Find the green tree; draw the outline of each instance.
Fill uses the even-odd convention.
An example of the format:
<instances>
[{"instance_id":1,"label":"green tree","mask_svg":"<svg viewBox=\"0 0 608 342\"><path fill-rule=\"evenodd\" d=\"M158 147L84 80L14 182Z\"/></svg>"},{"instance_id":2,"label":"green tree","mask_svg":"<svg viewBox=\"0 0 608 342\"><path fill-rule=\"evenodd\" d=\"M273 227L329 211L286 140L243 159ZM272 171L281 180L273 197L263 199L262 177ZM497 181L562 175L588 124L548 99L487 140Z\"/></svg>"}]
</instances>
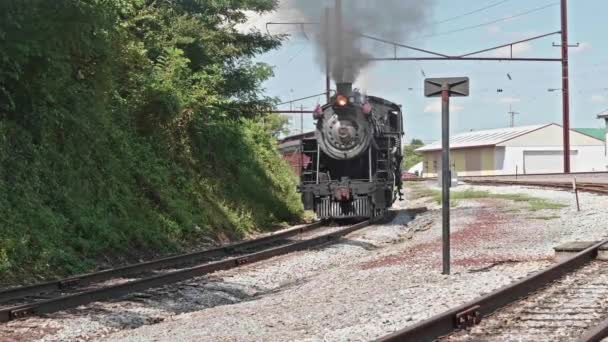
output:
<instances>
[{"instance_id":1,"label":"green tree","mask_svg":"<svg viewBox=\"0 0 608 342\"><path fill-rule=\"evenodd\" d=\"M265 116L262 121L266 131L270 133L273 137L278 138L282 135L289 135L289 118L285 116L278 114L270 114Z\"/></svg>"},{"instance_id":2,"label":"green tree","mask_svg":"<svg viewBox=\"0 0 608 342\"><path fill-rule=\"evenodd\" d=\"M257 31L241 32L236 27L246 20L246 11L261 13L275 9L275 0L8 0L0 2L0 203L0 282L12 282L26 278L59 276L89 270L101 259L122 260L144 256L175 252L209 238L240 237L254 229L270 228L278 223L297 219L302 213L291 172L274 148L276 131L282 127L273 116L266 120L260 108L270 108L274 100L263 96L262 82L273 75L270 66L252 61L255 56L280 46L281 39Z\"/></svg>"},{"instance_id":3,"label":"green tree","mask_svg":"<svg viewBox=\"0 0 608 342\"><path fill-rule=\"evenodd\" d=\"M406 170L414 166L423 160L423 155L415 151L417 149L425 145L421 140L417 139L413 139L410 143L404 146L404 152L403 169Z\"/></svg>"}]
</instances>

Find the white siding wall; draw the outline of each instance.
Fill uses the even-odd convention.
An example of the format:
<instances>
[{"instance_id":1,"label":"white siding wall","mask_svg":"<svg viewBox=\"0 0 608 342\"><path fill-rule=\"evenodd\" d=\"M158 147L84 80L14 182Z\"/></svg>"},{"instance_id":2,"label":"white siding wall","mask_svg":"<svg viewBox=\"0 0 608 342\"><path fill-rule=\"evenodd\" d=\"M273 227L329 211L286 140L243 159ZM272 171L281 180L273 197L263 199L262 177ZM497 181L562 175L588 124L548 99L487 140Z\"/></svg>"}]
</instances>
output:
<instances>
[{"instance_id":1,"label":"white siding wall","mask_svg":"<svg viewBox=\"0 0 608 342\"><path fill-rule=\"evenodd\" d=\"M502 146L496 146L494 150L494 164L497 170L500 174L505 174L507 157L506 152L506 148ZM513 173L515 173L515 170L513 170ZM506 171L507 174L509 172L507 171Z\"/></svg>"},{"instance_id":2,"label":"white siding wall","mask_svg":"<svg viewBox=\"0 0 608 342\"><path fill-rule=\"evenodd\" d=\"M571 150L577 153L571 153L571 172L607 171L607 164L605 158L601 158L604 154L604 146L571 146ZM502 170L502 174L514 174L517 167L520 174L524 173L524 151L564 151L560 146L534 146L532 147L506 147L504 166ZM536 171L528 169L525 173L543 173L548 172L547 169L552 169L556 172L563 172L563 160L560 160L558 164L547 166L543 171Z\"/></svg>"},{"instance_id":3,"label":"white siding wall","mask_svg":"<svg viewBox=\"0 0 608 342\"><path fill-rule=\"evenodd\" d=\"M555 154L563 151L562 140L563 131L561 125L551 124L498 144L492 151L492 155L480 155L482 163L481 168L458 170L461 174L479 175L488 174L511 174L535 173L563 172L563 157L559 158ZM608 157L606 153L607 147L603 141L571 130L570 134L571 148L571 172L608 171ZM441 168L440 151L425 152L425 157L428 176L434 176L432 162L437 159L437 167ZM455 161L467 164L467 157L460 158L464 150L453 150ZM530 156L528 160L537 166L538 170L531 169L532 165L528 165L524 171L524 155L526 151ZM476 146L465 149L470 153L482 153L483 147ZM489 168L488 160L493 163ZM542 154L544 152L555 152Z\"/></svg>"},{"instance_id":4,"label":"white siding wall","mask_svg":"<svg viewBox=\"0 0 608 342\"><path fill-rule=\"evenodd\" d=\"M499 146L528 146L532 147L539 146L561 146L563 139L563 130L561 126L554 124L552 124L545 127L512 139L499 144ZM575 131L570 131L570 141L572 146L586 146L590 145L594 146L603 145L603 141Z\"/></svg>"},{"instance_id":5,"label":"white siding wall","mask_svg":"<svg viewBox=\"0 0 608 342\"><path fill-rule=\"evenodd\" d=\"M543 128L505 142L500 144L500 146L505 146L505 161L502 174L514 174L517 166L519 174L524 172L524 152L528 151L532 152L537 151L563 151L562 140L563 129L559 126L554 124ZM608 171L605 155L605 150L604 143L598 139L585 135L575 131L570 131L571 149L571 172ZM541 170L535 170L531 169L531 165L526 165L526 173L536 173L559 172L563 172L563 158L551 158L547 156L544 160L551 160L550 165L543 165ZM539 155L537 160L544 159Z\"/></svg>"}]
</instances>

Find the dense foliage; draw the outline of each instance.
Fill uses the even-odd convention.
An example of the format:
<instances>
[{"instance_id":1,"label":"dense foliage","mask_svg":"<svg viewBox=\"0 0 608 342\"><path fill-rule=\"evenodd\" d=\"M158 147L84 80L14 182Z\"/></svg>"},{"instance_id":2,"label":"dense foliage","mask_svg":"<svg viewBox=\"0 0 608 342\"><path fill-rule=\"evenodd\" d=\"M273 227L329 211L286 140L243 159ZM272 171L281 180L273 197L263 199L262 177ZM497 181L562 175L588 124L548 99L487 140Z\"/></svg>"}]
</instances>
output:
<instances>
[{"instance_id":1,"label":"dense foliage","mask_svg":"<svg viewBox=\"0 0 608 342\"><path fill-rule=\"evenodd\" d=\"M0 191L0 283L76 273L96 267L101 263L171 252L197 244L201 240L239 237L254 229L270 228L277 223L297 219L302 211L296 194L294 178L275 150L273 135L281 130L276 118L261 117L258 109L272 102L261 95L260 83L273 74L267 65L253 63L251 57L277 47L281 39L256 32L242 33L235 27L246 20L245 11L268 12L277 4L271 0L6 0L0 2Z\"/></svg>"},{"instance_id":2,"label":"dense foliage","mask_svg":"<svg viewBox=\"0 0 608 342\"><path fill-rule=\"evenodd\" d=\"M423 155L415 150L425 145L421 140L417 139L412 139L412 141L404 147L404 151L403 170L406 171L417 164L423 161Z\"/></svg>"}]
</instances>

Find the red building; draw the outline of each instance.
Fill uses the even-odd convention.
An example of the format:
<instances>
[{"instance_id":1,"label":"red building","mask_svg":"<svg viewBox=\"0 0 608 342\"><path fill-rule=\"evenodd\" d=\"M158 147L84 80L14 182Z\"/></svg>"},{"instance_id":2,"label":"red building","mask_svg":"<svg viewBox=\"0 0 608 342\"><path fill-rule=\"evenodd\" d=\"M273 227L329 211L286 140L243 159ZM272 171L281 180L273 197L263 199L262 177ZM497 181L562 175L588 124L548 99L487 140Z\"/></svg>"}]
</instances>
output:
<instances>
[{"instance_id":1,"label":"red building","mask_svg":"<svg viewBox=\"0 0 608 342\"><path fill-rule=\"evenodd\" d=\"M284 159L289 162L293 169L296 175L300 176L301 170L306 168L311 162L310 157L302 154L300 150L301 148L301 139L307 139L314 138L315 134L314 132L306 132L306 133L290 136L283 139L279 140L278 144L279 146L279 150L283 156Z\"/></svg>"}]
</instances>

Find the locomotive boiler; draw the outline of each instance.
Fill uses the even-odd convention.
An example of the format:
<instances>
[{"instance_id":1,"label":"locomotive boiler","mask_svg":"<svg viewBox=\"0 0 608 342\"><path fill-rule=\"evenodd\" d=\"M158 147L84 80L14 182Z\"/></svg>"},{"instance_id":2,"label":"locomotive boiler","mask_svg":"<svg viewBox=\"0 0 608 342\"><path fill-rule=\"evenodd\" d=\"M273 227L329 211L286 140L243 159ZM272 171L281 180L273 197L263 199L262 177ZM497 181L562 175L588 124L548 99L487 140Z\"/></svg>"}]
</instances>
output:
<instances>
[{"instance_id":1,"label":"locomotive boiler","mask_svg":"<svg viewBox=\"0 0 608 342\"><path fill-rule=\"evenodd\" d=\"M340 218L373 218L383 214L401 194L401 174L403 123L401 106L379 97L365 95L357 90L353 91L351 83L339 83L336 94L329 103L317 107L314 113L316 124L315 138L302 138L301 145L302 156L309 160L301 174L300 190L305 209L314 211L320 219Z\"/></svg>"}]
</instances>

